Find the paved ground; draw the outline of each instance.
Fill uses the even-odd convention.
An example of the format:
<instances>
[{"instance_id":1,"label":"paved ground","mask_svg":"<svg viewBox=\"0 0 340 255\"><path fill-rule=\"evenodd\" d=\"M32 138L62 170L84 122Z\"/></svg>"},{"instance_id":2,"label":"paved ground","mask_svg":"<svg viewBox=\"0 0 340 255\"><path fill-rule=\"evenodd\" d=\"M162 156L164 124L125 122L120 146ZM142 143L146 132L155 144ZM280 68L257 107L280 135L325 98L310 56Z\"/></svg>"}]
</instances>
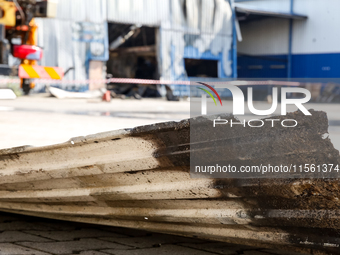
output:
<instances>
[{"instance_id":1,"label":"paved ground","mask_svg":"<svg viewBox=\"0 0 340 255\"><path fill-rule=\"evenodd\" d=\"M93 100L73 99L59 99L48 97L43 97L39 96L21 97L15 100L6 100L0 101L0 137L2 138L0 142L0 148L5 148L26 145L31 145L38 146L58 143L67 141L70 137L82 136L95 133L125 128L131 128L139 125L143 125L172 120L179 120L189 117L189 101L177 102L170 102L163 100L150 100L146 99L140 100L127 99L123 100L119 99L112 100L110 103Z\"/></svg>"},{"instance_id":2,"label":"paved ground","mask_svg":"<svg viewBox=\"0 0 340 255\"><path fill-rule=\"evenodd\" d=\"M217 242L211 242L204 240L154 233L138 230L85 224L50 220L46 219L3 213L0 213L0 254L23 255L71 254L92 255L159 255L167 254L176 255L199 255L220 254L235 255L242 254L247 255L292 254L268 249L263 249Z\"/></svg>"},{"instance_id":3,"label":"paved ground","mask_svg":"<svg viewBox=\"0 0 340 255\"><path fill-rule=\"evenodd\" d=\"M190 105L189 101L185 100L178 102L171 102L161 99L144 99L140 100L128 99L123 100L119 99L115 99L108 103L96 100L76 99L64 99L62 100L38 94L33 96L25 97L21 97L15 100L4 100L0 101L0 148L7 148L16 146L29 145L38 146L58 143L67 141L69 138L124 128L131 128L139 125L143 125L173 120L177 121L183 119L190 117ZM340 108L340 104L308 104L307 109L323 110L327 112L330 122L330 137L335 147L340 151L340 117L339 112ZM270 108L268 104L264 102L256 102L254 106L258 109L265 109ZM225 101L222 103L228 105L227 109L232 109L232 101ZM245 119L255 118L250 115L246 108L246 114ZM279 114L280 105L278 105L276 114ZM288 111L294 111L294 108L288 107Z\"/></svg>"}]
</instances>

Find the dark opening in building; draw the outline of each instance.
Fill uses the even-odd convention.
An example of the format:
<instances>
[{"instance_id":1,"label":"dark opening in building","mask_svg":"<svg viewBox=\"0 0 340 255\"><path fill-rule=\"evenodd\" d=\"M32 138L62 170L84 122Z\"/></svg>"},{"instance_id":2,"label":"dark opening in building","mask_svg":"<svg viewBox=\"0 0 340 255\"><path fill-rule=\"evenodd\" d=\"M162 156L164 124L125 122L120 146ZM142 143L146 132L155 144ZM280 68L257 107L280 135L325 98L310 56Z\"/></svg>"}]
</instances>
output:
<instances>
[{"instance_id":1,"label":"dark opening in building","mask_svg":"<svg viewBox=\"0 0 340 255\"><path fill-rule=\"evenodd\" d=\"M125 38L119 46L121 48L122 48L151 45L155 45L155 27L140 26L132 24L128 24L114 23L108 23L109 39L110 47L112 42L116 40L117 38L121 37Z\"/></svg>"},{"instance_id":2,"label":"dark opening in building","mask_svg":"<svg viewBox=\"0 0 340 255\"><path fill-rule=\"evenodd\" d=\"M155 79L159 79L158 65L156 51L156 27L151 27L141 26L130 24L109 23L109 35L110 55L109 60L107 63L107 73L113 77L122 78ZM107 88L113 90L117 93L131 95L139 94L141 96L160 96L154 85L130 84L109 84Z\"/></svg>"},{"instance_id":3,"label":"dark opening in building","mask_svg":"<svg viewBox=\"0 0 340 255\"><path fill-rule=\"evenodd\" d=\"M205 77L218 78L218 61L216 60L193 59L192 59L185 58L185 68L188 76L191 77Z\"/></svg>"},{"instance_id":4,"label":"dark opening in building","mask_svg":"<svg viewBox=\"0 0 340 255\"><path fill-rule=\"evenodd\" d=\"M111 74L113 77L126 78L136 78L155 79L159 78L156 58L156 27L148 27L129 24L109 23L109 35L110 55L109 60L107 63L107 73ZM145 73L144 73L140 70L145 70Z\"/></svg>"}]
</instances>

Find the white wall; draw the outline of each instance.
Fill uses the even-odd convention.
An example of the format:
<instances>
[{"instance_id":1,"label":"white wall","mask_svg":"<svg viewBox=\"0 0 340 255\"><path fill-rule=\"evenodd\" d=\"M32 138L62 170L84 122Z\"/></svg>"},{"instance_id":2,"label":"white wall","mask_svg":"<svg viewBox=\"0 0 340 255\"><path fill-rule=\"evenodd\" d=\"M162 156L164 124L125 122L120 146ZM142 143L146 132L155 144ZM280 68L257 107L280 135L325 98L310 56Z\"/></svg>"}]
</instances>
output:
<instances>
[{"instance_id":1,"label":"white wall","mask_svg":"<svg viewBox=\"0 0 340 255\"><path fill-rule=\"evenodd\" d=\"M287 19L271 18L265 18L265 19L254 21L244 23L240 22L241 33L243 37L243 41L238 43L238 52L253 55L269 55L288 54L289 23ZM251 1L236 1L237 5L241 7L277 12L283 12L287 13L290 12L290 0L253 0Z\"/></svg>"},{"instance_id":2,"label":"white wall","mask_svg":"<svg viewBox=\"0 0 340 255\"><path fill-rule=\"evenodd\" d=\"M339 15L340 7L340 0L294 0L294 12L302 13L308 16L307 21L294 21L293 34L292 53L295 54L324 53L340 53L340 13Z\"/></svg>"},{"instance_id":3,"label":"white wall","mask_svg":"<svg viewBox=\"0 0 340 255\"><path fill-rule=\"evenodd\" d=\"M340 53L340 17L339 13L340 9L340 0L294 0L293 12L308 16L308 20L293 20L292 48L292 54L336 53ZM273 18L269 18L258 21L254 21L243 24L241 22L241 30L243 38L243 42L238 42L238 51L244 53L256 55L279 54L288 54L289 27L289 23L287 19ZM284 12L289 12L289 1L285 0L260 0L258 1L243 1L239 4L251 6L261 9Z\"/></svg>"},{"instance_id":4,"label":"white wall","mask_svg":"<svg viewBox=\"0 0 340 255\"><path fill-rule=\"evenodd\" d=\"M290 12L290 0L260 0L240 1L236 1L238 0L234 1L239 5L242 5L252 7L260 8L263 10L278 12Z\"/></svg>"},{"instance_id":5,"label":"white wall","mask_svg":"<svg viewBox=\"0 0 340 255\"><path fill-rule=\"evenodd\" d=\"M284 19L270 18L260 20L256 21L248 22L244 24L240 23L241 33L242 33L243 41L238 43L238 52L253 55L269 55L288 54L288 46L289 24L288 20Z\"/></svg>"}]
</instances>

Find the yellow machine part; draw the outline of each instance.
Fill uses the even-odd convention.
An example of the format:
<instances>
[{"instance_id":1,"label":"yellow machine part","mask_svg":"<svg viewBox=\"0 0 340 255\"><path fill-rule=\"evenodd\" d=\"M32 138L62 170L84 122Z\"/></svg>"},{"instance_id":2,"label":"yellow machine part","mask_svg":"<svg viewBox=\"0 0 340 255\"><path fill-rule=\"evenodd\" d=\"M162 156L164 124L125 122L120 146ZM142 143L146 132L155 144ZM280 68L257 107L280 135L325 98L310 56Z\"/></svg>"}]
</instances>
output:
<instances>
[{"instance_id":1,"label":"yellow machine part","mask_svg":"<svg viewBox=\"0 0 340 255\"><path fill-rule=\"evenodd\" d=\"M0 0L0 8L2 11L2 16L0 19L0 24L2 24L8 26L15 26L16 24L16 14L15 16L16 11L16 7L14 3L12 2L8 2L4 0Z\"/></svg>"},{"instance_id":2,"label":"yellow machine part","mask_svg":"<svg viewBox=\"0 0 340 255\"><path fill-rule=\"evenodd\" d=\"M38 27L36 23L34 18L33 17L29 24L30 28L27 41L26 44L31 45L37 45L37 33ZM22 60L21 64L36 65L36 61L34 60L29 60L25 59L23 60Z\"/></svg>"},{"instance_id":3,"label":"yellow machine part","mask_svg":"<svg viewBox=\"0 0 340 255\"><path fill-rule=\"evenodd\" d=\"M34 18L32 18L29 24L30 28L29 34L27 42L27 44L32 45L37 45L37 31L38 27L36 23Z\"/></svg>"},{"instance_id":4,"label":"yellow machine part","mask_svg":"<svg viewBox=\"0 0 340 255\"><path fill-rule=\"evenodd\" d=\"M34 18L33 17L29 24L30 28L31 28L29 32L27 42L25 42L29 45L37 45L37 33L38 27L36 23ZM21 61L21 64L34 65L36 65L36 61L34 60L29 60L25 59ZM32 90L35 86L35 83L33 82L30 83L30 87ZM23 80L21 77L21 87L23 87Z\"/></svg>"}]
</instances>

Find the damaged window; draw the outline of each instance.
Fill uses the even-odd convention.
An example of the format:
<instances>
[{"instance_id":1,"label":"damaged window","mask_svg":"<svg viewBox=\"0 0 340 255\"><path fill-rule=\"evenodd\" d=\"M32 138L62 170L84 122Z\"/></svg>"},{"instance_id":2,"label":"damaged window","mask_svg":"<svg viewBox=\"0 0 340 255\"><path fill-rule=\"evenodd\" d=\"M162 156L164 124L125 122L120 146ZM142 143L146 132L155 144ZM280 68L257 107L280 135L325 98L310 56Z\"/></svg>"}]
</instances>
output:
<instances>
[{"instance_id":1,"label":"damaged window","mask_svg":"<svg viewBox=\"0 0 340 255\"><path fill-rule=\"evenodd\" d=\"M185 69L187 73L188 77L205 77L218 78L218 61L216 60L195 59L194 59L185 58Z\"/></svg>"}]
</instances>

